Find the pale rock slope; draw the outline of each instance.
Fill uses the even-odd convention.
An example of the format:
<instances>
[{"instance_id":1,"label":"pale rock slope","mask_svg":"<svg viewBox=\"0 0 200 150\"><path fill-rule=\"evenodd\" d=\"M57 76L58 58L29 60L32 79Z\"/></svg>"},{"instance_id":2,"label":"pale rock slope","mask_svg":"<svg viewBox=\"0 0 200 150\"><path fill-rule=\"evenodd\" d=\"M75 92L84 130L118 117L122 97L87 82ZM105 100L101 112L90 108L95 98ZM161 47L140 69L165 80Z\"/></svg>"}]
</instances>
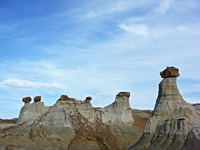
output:
<instances>
[{"instance_id":1,"label":"pale rock slope","mask_svg":"<svg viewBox=\"0 0 200 150\"><path fill-rule=\"evenodd\" d=\"M31 104L29 103L25 103L24 107L21 109L18 121L17 120L17 125L21 124L28 125L34 124L37 125L49 126L62 128L63 127L72 127L72 122L71 118L77 114L79 114L85 117L89 122L93 123L99 120L106 124L124 124L131 123L133 122L132 111L130 107L129 99L130 93L128 92L120 92L116 97L115 101L110 105L105 107L106 108L93 108L91 102L90 104L91 99L92 98L88 97L84 101L73 99L75 98L70 98L66 95L61 96L61 98L54 105L50 107L44 106L44 102L35 102Z\"/></svg>"},{"instance_id":2,"label":"pale rock slope","mask_svg":"<svg viewBox=\"0 0 200 150\"><path fill-rule=\"evenodd\" d=\"M110 105L103 108L94 108L90 102L92 98L88 97L83 101L68 97L67 95L62 95L54 105L49 107L45 106L43 102L41 102L41 97L34 97L34 103L31 103L31 97L23 98L24 105L21 110L16 126L11 128L0 130L0 149L7 148L13 149L40 150L78 150L84 148L86 150L102 150L106 149L115 150L122 150L127 149L129 145L135 144L142 134L144 124L146 123L147 118L136 117L138 119L142 119L143 121L140 127L134 125L134 121L129 101L130 93L128 92L121 92L116 95L115 101Z\"/></svg>"},{"instance_id":3,"label":"pale rock slope","mask_svg":"<svg viewBox=\"0 0 200 150\"><path fill-rule=\"evenodd\" d=\"M41 116L45 113L46 113L49 108L49 107L44 105L44 102L36 102L32 103L32 104L28 102L27 104L26 102L20 111L20 114L18 119L16 125L19 125L23 123L27 123L27 125L30 125L36 118Z\"/></svg>"},{"instance_id":4,"label":"pale rock slope","mask_svg":"<svg viewBox=\"0 0 200 150\"><path fill-rule=\"evenodd\" d=\"M152 117L148 121L144 130L144 133L140 140L134 145L129 148L131 150L146 150L144 149L153 150L176 150L187 149L198 150L200 145L200 113L190 104L185 101L180 94L176 84L176 80L180 73L173 73L173 76L171 76L170 71L171 67L169 67L161 73L161 75L165 74L164 79L160 82L158 95ZM173 66L173 71L175 70Z\"/></svg>"}]
</instances>

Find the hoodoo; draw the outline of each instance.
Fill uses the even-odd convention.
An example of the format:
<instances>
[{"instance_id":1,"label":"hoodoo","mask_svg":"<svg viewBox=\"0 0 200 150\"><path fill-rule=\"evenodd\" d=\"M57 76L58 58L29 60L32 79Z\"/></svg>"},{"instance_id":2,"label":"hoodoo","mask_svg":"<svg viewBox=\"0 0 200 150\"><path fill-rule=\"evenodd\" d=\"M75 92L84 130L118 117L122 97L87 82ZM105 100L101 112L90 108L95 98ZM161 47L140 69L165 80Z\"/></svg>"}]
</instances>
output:
<instances>
[{"instance_id":1,"label":"hoodoo","mask_svg":"<svg viewBox=\"0 0 200 150\"><path fill-rule=\"evenodd\" d=\"M143 149L158 150L162 149L165 150L172 150L177 149L175 150L187 149L198 150L200 143L200 115L198 111L190 104L185 101L180 94L176 84L176 80L179 75L177 68L171 67L167 67L164 71L159 74L165 79L160 82L158 95L152 117L148 121L144 130L144 133L140 140L134 145L129 148L131 150L139 150ZM194 143L190 143L193 141Z\"/></svg>"}]
</instances>

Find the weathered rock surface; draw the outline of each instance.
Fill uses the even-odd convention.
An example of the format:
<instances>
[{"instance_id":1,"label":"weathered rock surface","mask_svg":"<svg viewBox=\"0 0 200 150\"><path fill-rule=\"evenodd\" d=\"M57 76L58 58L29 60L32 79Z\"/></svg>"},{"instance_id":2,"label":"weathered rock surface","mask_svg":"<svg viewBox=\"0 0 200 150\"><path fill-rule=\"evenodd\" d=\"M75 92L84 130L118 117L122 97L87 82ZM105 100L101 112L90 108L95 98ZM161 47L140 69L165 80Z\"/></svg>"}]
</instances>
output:
<instances>
[{"instance_id":1,"label":"weathered rock surface","mask_svg":"<svg viewBox=\"0 0 200 150\"><path fill-rule=\"evenodd\" d=\"M174 77L178 77L179 76L179 72L178 68L172 67L167 67L164 71L160 72L161 77L163 78Z\"/></svg>"},{"instance_id":2,"label":"weathered rock surface","mask_svg":"<svg viewBox=\"0 0 200 150\"><path fill-rule=\"evenodd\" d=\"M36 118L41 116L46 113L49 108L50 107L45 106L44 103L45 102L39 102L35 103L25 103L25 104L22 108L20 112L19 118L18 119L16 125L20 125L20 124L24 123L28 125L32 124L33 122Z\"/></svg>"},{"instance_id":3,"label":"weathered rock surface","mask_svg":"<svg viewBox=\"0 0 200 150\"><path fill-rule=\"evenodd\" d=\"M199 149L198 144L199 146L200 122L200 113L190 104L183 100L182 96L180 94L176 84L176 77L169 77L163 79L159 85L159 89L158 96L154 110L152 118L149 119L144 130L144 133L140 140L134 145L129 148L131 150L142 150L140 149L159 150L161 149L166 150L175 150L173 149L179 150L189 148L195 150Z\"/></svg>"}]
</instances>

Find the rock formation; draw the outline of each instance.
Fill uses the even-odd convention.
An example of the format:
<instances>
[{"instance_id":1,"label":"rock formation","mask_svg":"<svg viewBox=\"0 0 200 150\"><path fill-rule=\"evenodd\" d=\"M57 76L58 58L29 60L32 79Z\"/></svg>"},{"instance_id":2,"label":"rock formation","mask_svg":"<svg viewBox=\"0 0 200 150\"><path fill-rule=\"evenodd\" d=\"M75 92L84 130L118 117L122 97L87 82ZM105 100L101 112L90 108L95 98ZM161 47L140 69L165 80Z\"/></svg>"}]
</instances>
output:
<instances>
[{"instance_id":1,"label":"rock formation","mask_svg":"<svg viewBox=\"0 0 200 150\"><path fill-rule=\"evenodd\" d=\"M22 101L25 103L27 103L31 102L31 97L25 97L23 99L22 97Z\"/></svg>"},{"instance_id":2,"label":"rock formation","mask_svg":"<svg viewBox=\"0 0 200 150\"><path fill-rule=\"evenodd\" d=\"M39 95L34 98L34 103L30 103L31 99L29 96L21 100L25 103L21 110L15 127L6 125L9 128L5 128L5 122L0 122L0 149L21 150L78 150L82 149L87 150L124 150L128 149L133 150L175 150L198 150L200 146L200 119L199 104L192 105L184 101L178 90L176 82L177 77L179 76L178 69L173 67L167 67L164 71L160 73L163 80L160 82L158 95L153 112L149 110L131 110L129 100L130 92L119 92L116 96L115 101L111 104L103 108L94 108L91 103L92 97L88 96L83 101L68 97L67 95L62 95L53 106L45 106Z\"/></svg>"},{"instance_id":3,"label":"rock formation","mask_svg":"<svg viewBox=\"0 0 200 150\"><path fill-rule=\"evenodd\" d=\"M94 108L91 103L92 97L87 97L84 101L71 98L66 95L62 95L54 105L49 107L45 106L43 102L38 101L33 103L25 103L20 112L20 114L16 124L16 127L0 132L0 150L5 144L8 148L12 144L14 144L14 147L20 148L31 149L68 149L76 150L84 148L85 149L95 149L93 150L111 149L115 150L126 149L130 144L134 144L139 138L142 134L143 128L133 125L134 120L132 115L132 111L130 107L129 99L130 93L128 92L121 92L116 95L115 101L110 105L103 108ZM146 122L144 120L142 127ZM1 134L3 138L1 138Z\"/></svg>"},{"instance_id":4,"label":"rock formation","mask_svg":"<svg viewBox=\"0 0 200 150\"><path fill-rule=\"evenodd\" d=\"M23 123L30 124L35 120L35 122L37 122L36 118L44 120L40 123L40 125L57 127L72 127L72 124L70 120L70 116L76 114L77 111L87 119L91 122L95 122L99 118L103 123L108 124L114 124L131 123L133 122L132 113L130 107L129 99L130 93L128 92L121 92L117 94L117 95L114 103L104 108L101 108L97 109L93 108L90 102L92 99L92 97L87 97L85 101L77 100L73 98L70 98L66 95L62 95L55 105L50 108L45 106L43 102L39 102L31 104L26 104L25 102L25 106L21 109L19 118L17 124L18 125ZM42 115L45 114L45 116ZM34 99L35 100L36 96Z\"/></svg>"},{"instance_id":5,"label":"rock formation","mask_svg":"<svg viewBox=\"0 0 200 150\"><path fill-rule=\"evenodd\" d=\"M131 150L142 150L140 149L158 150L162 149L165 150L170 150L191 149L195 150L199 149L198 145L200 145L200 113L190 104L183 100L182 96L180 94L176 84L176 76L180 74L177 72L173 74L171 73L167 73L170 69L168 68L162 72L161 71L161 76L164 78L159 85L159 89L158 96L155 107L153 113L152 118L149 119L144 130L144 133L140 140L134 145L129 148ZM192 144L193 141L195 141L195 144Z\"/></svg>"}]
</instances>

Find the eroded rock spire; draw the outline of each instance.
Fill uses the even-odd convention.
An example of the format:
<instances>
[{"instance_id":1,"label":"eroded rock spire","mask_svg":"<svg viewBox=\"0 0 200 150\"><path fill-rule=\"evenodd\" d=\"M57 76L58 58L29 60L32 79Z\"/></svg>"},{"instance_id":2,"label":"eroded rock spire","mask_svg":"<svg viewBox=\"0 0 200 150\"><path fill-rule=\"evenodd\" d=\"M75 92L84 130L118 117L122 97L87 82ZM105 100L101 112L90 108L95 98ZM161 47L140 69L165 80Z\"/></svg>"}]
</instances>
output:
<instances>
[{"instance_id":1,"label":"eroded rock spire","mask_svg":"<svg viewBox=\"0 0 200 150\"><path fill-rule=\"evenodd\" d=\"M200 117L199 111L195 110L193 106L185 101L180 94L176 84L176 80L179 75L178 69L173 67L168 67L160 73L161 77L164 78L159 85L159 90L157 99L152 118L149 119L144 130L144 133L140 140L134 145L130 147L130 150L135 150L148 149L157 150L164 149L171 150L191 149L198 150L200 143L200 138L199 134L200 130ZM195 145L191 143L195 141Z\"/></svg>"}]
</instances>

